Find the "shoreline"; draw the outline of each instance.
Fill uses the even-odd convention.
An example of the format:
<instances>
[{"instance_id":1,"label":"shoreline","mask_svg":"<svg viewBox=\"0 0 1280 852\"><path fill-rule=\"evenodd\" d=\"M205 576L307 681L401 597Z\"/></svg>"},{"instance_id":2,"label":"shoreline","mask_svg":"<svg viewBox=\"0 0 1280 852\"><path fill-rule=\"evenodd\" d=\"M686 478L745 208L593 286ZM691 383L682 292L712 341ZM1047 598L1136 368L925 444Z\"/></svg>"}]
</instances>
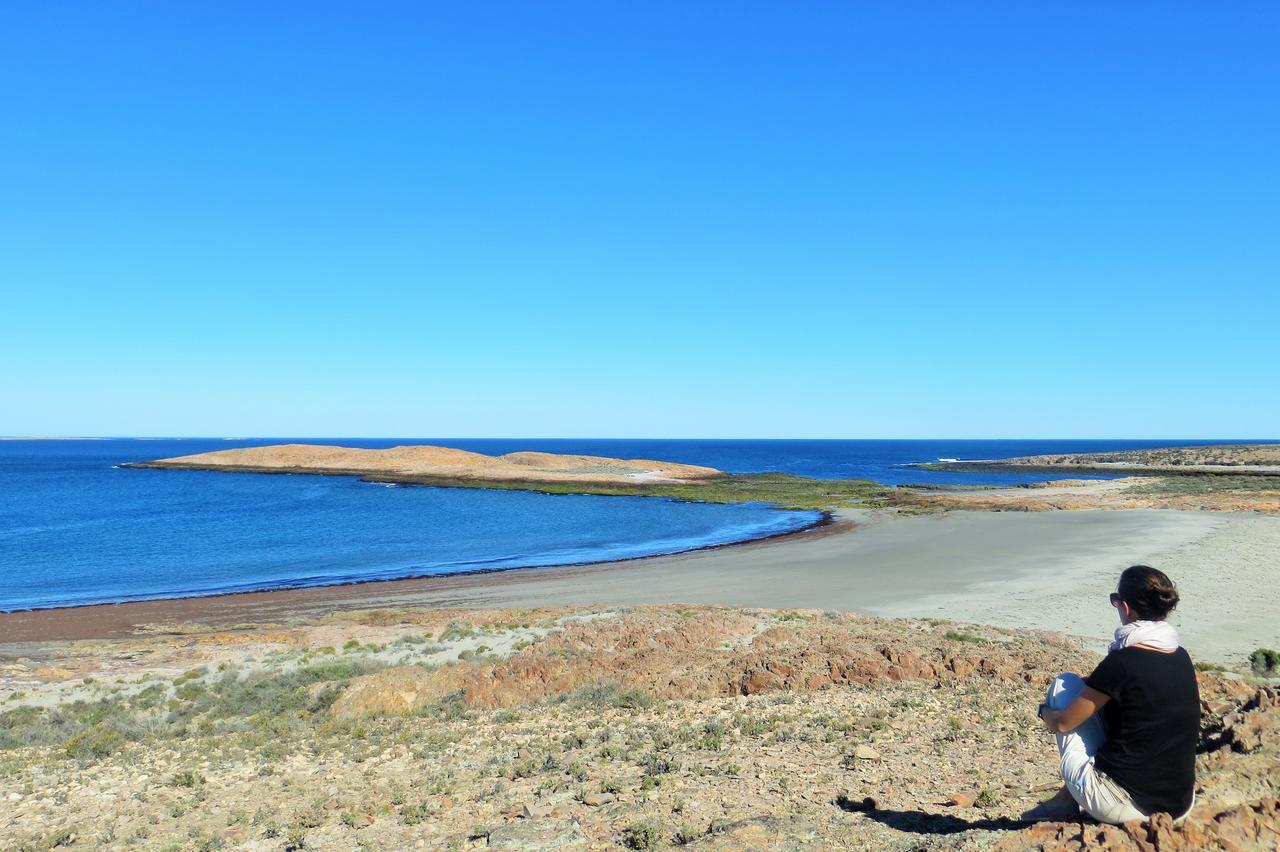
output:
<instances>
[{"instance_id":1,"label":"shoreline","mask_svg":"<svg viewBox=\"0 0 1280 852\"><path fill-rule=\"evenodd\" d=\"M652 559L670 558L692 553L747 546L758 543L787 538L838 523L833 511L820 511L818 519L796 529L665 552L644 555L572 562L557 562L541 564L468 569L437 574L410 574L394 577L372 577L364 579L347 579L304 585L281 585L235 590L230 589L198 594L182 594L111 601L100 601L0 610L0 628L4 627L6 616L47 612L82 610L97 607L129 606L135 604L192 601L214 598L232 598L245 595L265 594L365 586L373 584L407 582L487 575L518 571L581 567L608 564L623 564ZM803 510L778 510L783 511L807 511Z\"/></svg>"},{"instance_id":2,"label":"shoreline","mask_svg":"<svg viewBox=\"0 0 1280 852\"><path fill-rule=\"evenodd\" d=\"M705 553L744 550L801 536L817 537L852 531L858 524L831 511L823 511L819 519L796 530L652 555L594 561L469 570L445 574L370 579L304 586L280 587L111 602L103 602L0 611L0 660L9 656L4 649L5 644L119 638L136 635L136 626L175 621L193 621L213 627L247 622L236 601L259 610L296 618L303 613L318 611L347 602L379 597L360 594L367 590L381 590L393 595L405 591L445 591L486 585L483 580L507 575L594 569L604 566L620 568L649 561L674 560ZM430 583L430 590L420 588Z\"/></svg>"},{"instance_id":3,"label":"shoreline","mask_svg":"<svg viewBox=\"0 0 1280 852\"><path fill-rule=\"evenodd\" d=\"M188 598L0 614L0 657L57 655L60 640L125 640L143 635L181 636L196 630L245 631L323 623L363 610L386 610L390 613L596 606L610 608L662 604L854 612L873 616L918 618L1055 631L1101 651L1114 628L1114 612L1105 601L1121 569L1131 564L1152 564L1167 570L1183 592L1183 603L1173 618L1194 658L1239 664L1256 647L1280 647L1280 620L1270 599L1255 592L1280 573L1280 517L1242 513L1154 509L1090 509L1047 512L958 511L915 516L861 509L837 513L829 524L769 539L633 560Z\"/></svg>"}]
</instances>

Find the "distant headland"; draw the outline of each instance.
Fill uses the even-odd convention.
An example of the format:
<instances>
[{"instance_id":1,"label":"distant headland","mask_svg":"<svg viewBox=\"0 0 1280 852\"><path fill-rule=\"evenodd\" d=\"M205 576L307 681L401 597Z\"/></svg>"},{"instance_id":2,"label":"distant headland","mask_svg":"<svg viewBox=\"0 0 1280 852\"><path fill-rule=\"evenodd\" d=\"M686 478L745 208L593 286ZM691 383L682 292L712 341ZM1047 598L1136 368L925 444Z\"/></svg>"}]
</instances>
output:
<instances>
[{"instance_id":1,"label":"distant headland","mask_svg":"<svg viewBox=\"0 0 1280 852\"><path fill-rule=\"evenodd\" d=\"M985 471L1000 472L1147 475L1183 475L1280 476L1280 444L1238 444L1177 447L1093 453L1044 455L986 460L943 460L918 466L926 469L944 471Z\"/></svg>"}]
</instances>

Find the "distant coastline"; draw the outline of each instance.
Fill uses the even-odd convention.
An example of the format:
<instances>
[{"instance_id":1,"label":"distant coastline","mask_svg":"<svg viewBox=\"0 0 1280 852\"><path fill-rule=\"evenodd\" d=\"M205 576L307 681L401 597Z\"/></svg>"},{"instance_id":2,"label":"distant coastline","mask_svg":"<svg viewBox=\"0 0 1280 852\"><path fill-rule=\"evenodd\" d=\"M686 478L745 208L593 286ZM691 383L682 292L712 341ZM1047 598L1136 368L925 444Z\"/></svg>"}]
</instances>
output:
<instances>
[{"instance_id":1,"label":"distant coastline","mask_svg":"<svg viewBox=\"0 0 1280 852\"><path fill-rule=\"evenodd\" d=\"M1032 473L1149 476L1225 475L1234 476L1280 476L1280 444L1249 444L1193 446L1107 452L1028 456L1002 459L981 459L969 460L945 459L914 465L922 469L934 471L1006 472L1015 471Z\"/></svg>"}]
</instances>

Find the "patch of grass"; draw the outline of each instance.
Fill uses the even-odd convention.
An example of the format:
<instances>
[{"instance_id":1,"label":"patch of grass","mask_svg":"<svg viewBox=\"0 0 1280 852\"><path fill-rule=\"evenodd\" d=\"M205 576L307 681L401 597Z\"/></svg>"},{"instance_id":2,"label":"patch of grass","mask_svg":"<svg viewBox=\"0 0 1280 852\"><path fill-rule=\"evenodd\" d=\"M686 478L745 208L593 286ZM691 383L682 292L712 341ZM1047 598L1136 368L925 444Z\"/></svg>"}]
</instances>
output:
<instances>
[{"instance_id":1,"label":"patch of grass","mask_svg":"<svg viewBox=\"0 0 1280 852\"><path fill-rule=\"evenodd\" d=\"M470 638L476 635L476 631L472 626L456 621L450 623L441 633L439 637L439 642L446 642Z\"/></svg>"},{"instance_id":2,"label":"patch of grass","mask_svg":"<svg viewBox=\"0 0 1280 852\"><path fill-rule=\"evenodd\" d=\"M652 706L654 699L642 690L623 686L614 682L603 682L580 688L562 695L559 700L576 708L586 708L603 709L607 708L632 709L642 709Z\"/></svg>"},{"instance_id":3,"label":"patch of grass","mask_svg":"<svg viewBox=\"0 0 1280 852\"><path fill-rule=\"evenodd\" d=\"M183 770L173 774L168 781L169 785L175 787L194 788L202 785L206 782L204 776L198 772L193 770Z\"/></svg>"},{"instance_id":4,"label":"patch of grass","mask_svg":"<svg viewBox=\"0 0 1280 852\"><path fill-rule=\"evenodd\" d=\"M1280 496L1280 477L1268 476L1205 474L1182 474L1175 476L1154 477L1129 487L1126 491L1128 495L1157 497L1220 494L1237 494L1255 496Z\"/></svg>"},{"instance_id":5,"label":"patch of grass","mask_svg":"<svg viewBox=\"0 0 1280 852\"><path fill-rule=\"evenodd\" d=\"M628 826L623 832L623 845L627 848L641 850L647 850L657 848L661 841L664 833L662 826L653 820L645 820Z\"/></svg>"},{"instance_id":6,"label":"patch of grass","mask_svg":"<svg viewBox=\"0 0 1280 852\"><path fill-rule=\"evenodd\" d=\"M1230 671L1227 667L1216 663L1200 661L1195 663L1194 667L1197 671L1206 672L1226 672Z\"/></svg>"},{"instance_id":7,"label":"patch of grass","mask_svg":"<svg viewBox=\"0 0 1280 852\"><path fill-rule=\"evenodd\" d=\"M245 677L232 668L225 671L213 682L195 682L204 670L189 671L170 699L163 684L155 684L130 697L113 696L90 702L79 700L48 708L26 706L0 712L0 751L35 746L61 747L69 757L87 763L115 754L129 743L216 733L231 730L265 732L267 741L278 740L286 731L304 728L306 719L328 708L336 698L341 684L350 678L386 667L381 663L358 659L336 659L278 674L255 672ZM330 684L330 688L315 689L315 684Z\"/></svg>"},{"instance_id":8,"label":"patch of grass","mask_svg":"<svg viewBox=\"0 0 1280 852\"><path fill-rule=\"evenodd\" d=\"M69 827L63 827L46 836L41 842L39 848L46 849L51 849L73 845L77 838L75 830Z\"/></svg>"},{"instance_id":9,"label":"patch of grass","mask_svg":"<svg viewBox=\"0 0 1280 852\"><path fill-rule=\"evenodd\" d=\"M674 772L679 769L679 763L674 761L669 758L659 754L655 753L650 755L640 763L646 776L657 776Z\"/></svg>"},{"instance_id":10,"label":"patch of grass","mask_svg":"<svg viewBox=\"0 0 1280 852\"><path fill-rule=\"evenodd\" d=\"M682 846L688 845L696 842L702 838L703 832L689 825L683 825L673 833L672 841L675 845Z\"/></svg>"},{"instance_id":11,"label":"patch of grass","mask_svg":"<svg viewBox=\"0 0 1280 852\"><path fill-rule=\"evenodd\" d=\"M949 630L944 634L943 638L950 641L973 643L982 643L986 641L982 637L970 632L953 630Z\"/></svg>"},{"instance_id":12,"label":"patch of grass","mask_svg":"<svg viewBox=\"0 0 1280 852\"><path fill-rule=\"evenodd\" d=\"M406 805L400 808L399 812L402 822L406 825L417 825L429 819L432 815L432 811L429 805L425 803Z\"/></svg>"},{"instance_id":13,"label":"patch of grass","mask_svg":"<svg viewBox=\"0 0 1280 852\"><path fill-rule=\"evenodd\" d=\"M126 742L125 738L119 731L104 723L98 723L70 737L64 745L64 751L70 757L84 762L88 762L106 757L122 749Z\"/></svg>"}]
</instances>

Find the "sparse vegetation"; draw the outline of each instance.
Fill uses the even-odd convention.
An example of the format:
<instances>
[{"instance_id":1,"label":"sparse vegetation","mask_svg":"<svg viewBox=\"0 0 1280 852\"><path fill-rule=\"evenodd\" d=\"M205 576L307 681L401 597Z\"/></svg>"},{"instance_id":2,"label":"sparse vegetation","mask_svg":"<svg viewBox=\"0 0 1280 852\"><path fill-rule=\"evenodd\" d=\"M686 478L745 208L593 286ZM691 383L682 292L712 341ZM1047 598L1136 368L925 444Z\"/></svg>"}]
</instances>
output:
<instances>
[{"instance_id":1,"label":"sparse vegetation","mask_svg":"<svg viewBox=\"0 0 1280 852\"><path fill-rule=\"evenodd\" d=\"M652 820L647 820L628 825L623 834L623 843L627 848L641 850L656 849L663 839L664 831L661 825Z\"/></svg>"},{"instance_id":2,"label":"sparse vegetation","mask_svg":"<svg viewBox=\"0 0 1280 852\"><path fill-rule=\"evenodd\" d=\"M293 848L465 848L485 841L509 847L566 832L584 836L589 845L651 849L703 844L712 835L747 848L784 848L794 829L816 848L857 845L897 848L912 839L894 827L856 818L832 804L833 791L868 787L886 809L911 809L967 791L989 818L1031 803L1030 789L1053 779L1053 760L1027 762L1052 746L1028 719L1050 668L1084 668L1090 659L1073 644L1042 638L939 645L944 631L964 636L1002 635L956 623L889 622L796 612L769 614L686 607L660 611L642 608L548 636L507 669L488 660L454 663L435 674L476 672L481 694L459 687L405 714L341 718L331 706L348 681L420 647L421 628L389 611L378 617L393 626L375 632L351 624L358 644L346 654L316 655L314 645L354 638L328 629L295 648L244 661L245 645L175 686L177 666L131 681L117 693L110 678L74 679L80 700L0 706L0 782L20 797L10 801L15 848L39 848L47 836L63 843L137 846L152 849ZM889 647L920 657L939 654L967 663L934 677L882 678ZM501 647L503 632L533 622L554 630L557 616L497 620L469 613L453 625ZM746 659L724 642L759 623L770 629ZM758 669L796 672L793 682L746 687L740 673ZM836 666L867 664L849 680L827 683ZM656 657L666 678L637 670ZM883 779L909 778L910 789L882 787ZM962 674L980 658L991 663L982 673ZM659 699L635 684L651 684Z\"/></svg>"},{"instance_id":3,"label":"sparse vegetation","mask_svg":"<svg viewBox=\"0 0 1280 852\"><path fill-rule=\"evenodd\" d=\"M583 687L561 696L563 702L575 707L584 708L588 707L598 709L610 708L633 709L645 708L653 705L653 698L641 690L622 686L613 682L605 682Z\"/></svg>"}]
</instances>

